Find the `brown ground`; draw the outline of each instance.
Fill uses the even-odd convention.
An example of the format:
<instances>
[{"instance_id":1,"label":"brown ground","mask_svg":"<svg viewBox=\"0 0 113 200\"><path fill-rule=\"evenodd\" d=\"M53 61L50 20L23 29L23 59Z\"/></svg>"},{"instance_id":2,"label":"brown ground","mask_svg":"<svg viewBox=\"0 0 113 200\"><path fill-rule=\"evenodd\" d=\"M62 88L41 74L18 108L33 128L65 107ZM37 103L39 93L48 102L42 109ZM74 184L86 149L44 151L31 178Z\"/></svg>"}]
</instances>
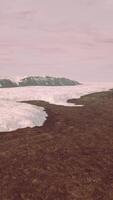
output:
<instances>
[{"instance_id":1,"label":"brown ground","mask_svg":"<svg viewBox=\"0 0 113 200\"><path fill-rule=\"evenodd\" d=\"M32 129L28 128L10 133L1 133L0 136L0 200L113 200L113 91L88 95L78 100L70 100L73 102L84 104L84 107L67 107L52 105L45 102L32 101L31 103L44 106L49 116L44 126L45 127L37 128L38 127Z\"/></svg>"}]
</instances>

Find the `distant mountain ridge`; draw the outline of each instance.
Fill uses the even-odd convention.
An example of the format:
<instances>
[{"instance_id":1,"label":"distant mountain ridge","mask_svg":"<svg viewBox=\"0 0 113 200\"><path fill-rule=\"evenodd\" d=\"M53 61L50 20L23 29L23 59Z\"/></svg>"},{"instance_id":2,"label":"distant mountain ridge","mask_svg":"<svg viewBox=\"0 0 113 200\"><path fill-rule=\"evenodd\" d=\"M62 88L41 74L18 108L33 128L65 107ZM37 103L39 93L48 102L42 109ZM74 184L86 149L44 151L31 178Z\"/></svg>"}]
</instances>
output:
<instances>
[{"instance_id":1,"label":"distant mountain ridge","mask_svg":"<svg viewBox=\"0 0 113 200\"><path fill-rule=\"evenodd\" d=\"M44 76L46 77L38 76L29 76L27 77L21 78L21 79L17 81L13 79L9 78L0 78L0 88L6 88L17 87L34 86L72 86L80 84L79 82L62 77L58 77Z\"/></svg>"}]
</instances>

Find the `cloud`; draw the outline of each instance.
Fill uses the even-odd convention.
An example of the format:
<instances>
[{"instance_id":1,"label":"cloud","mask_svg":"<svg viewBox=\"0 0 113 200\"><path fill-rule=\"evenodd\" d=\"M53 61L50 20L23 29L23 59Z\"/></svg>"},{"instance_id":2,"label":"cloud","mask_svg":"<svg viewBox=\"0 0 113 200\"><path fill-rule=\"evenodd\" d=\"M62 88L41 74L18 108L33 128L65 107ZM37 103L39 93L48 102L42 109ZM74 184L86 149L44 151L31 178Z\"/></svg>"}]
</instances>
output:
<instances>
[{"instance_id":1,"label":"cloud","mask_svg":"<svg viewBox=\"0 0 113 200\"><path fill-rule=\"evenodd\" d=\"M73 76L78 73L78 77L84 79L89 79L89 73L90 75L90 79L97 79L96 73L99 74L101 69L105 73L111 73L112 68L110 72L106 66L113 66L113 58L112 54L113 50L113 29L112 25L113 13L113 1L111 0L65 0L46 0L48 1L40 0L5 0L0 2L0 72L4 75L14 74L13 75L32 73L56 74L68 76ZM106 75L105 81L107 79Z\"/></svg>"}]
</instances>

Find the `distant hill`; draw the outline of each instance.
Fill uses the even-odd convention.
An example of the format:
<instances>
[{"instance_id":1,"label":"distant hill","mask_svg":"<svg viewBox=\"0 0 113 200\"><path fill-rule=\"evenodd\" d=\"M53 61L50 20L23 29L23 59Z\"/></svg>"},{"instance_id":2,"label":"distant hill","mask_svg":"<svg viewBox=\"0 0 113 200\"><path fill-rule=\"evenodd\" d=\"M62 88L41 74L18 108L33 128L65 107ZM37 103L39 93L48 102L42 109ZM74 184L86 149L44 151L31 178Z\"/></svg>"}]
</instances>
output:
<instances>
[{"instance_id":1,"label":"distant hill","mask_svg":"<svg viewBox=\"0 0 113 200\"><path fill-rule=\"evenodd\" d=\"M48 76L44 77L38 76L29 76L24 78L23 78L18 81L18 82L13 80L9 78L0 79L0 88L5 88L18 87L33 86L71 86L78 85L79 83L79 82L71 80L66 78L52 77Z\"/></svg>"},{"instance_id":2,"label":"distant hill","mask_svg":"<svg viewBox=\"0 0 113 200\"><path fill-rule=\"evenodd\" d=\"M17 83L12 81L13 80L7 79L0 79L0 88L5 88L18 87L18 84Z\"/></svg>"}]
</instances>

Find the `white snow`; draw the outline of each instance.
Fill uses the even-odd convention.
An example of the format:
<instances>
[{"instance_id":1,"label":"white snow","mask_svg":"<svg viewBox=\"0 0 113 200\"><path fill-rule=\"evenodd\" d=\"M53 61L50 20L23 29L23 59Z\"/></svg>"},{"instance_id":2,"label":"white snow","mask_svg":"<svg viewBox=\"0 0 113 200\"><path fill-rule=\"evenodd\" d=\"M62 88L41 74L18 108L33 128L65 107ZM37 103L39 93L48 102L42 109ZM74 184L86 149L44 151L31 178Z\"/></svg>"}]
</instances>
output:
<instances>
[{"instance_id":1,"label":"white snow","mask_svg":"<svg viewBox=\"0 0 113 200\"><path fill-rule=\"evenodd\" d=\"M42 126L44 122L46 119L47 115L45 111L44 112L44 108L30 105L31 104L19 103L18 103L14 101L4 100L0 100L0 132L16 130L16 129L21 128L29 127Z\"/></svg>"},{"instance_id":2,"label":"white snow","mask_svg":"<svg viewBox=\"0 0 113 200\"><path fill-rule=\"evenodd\" d=\"M105 91L106 91L113 88L113 83L88 83L83 85L71 86L50 87L48 86L43 87L41 86L30 87L12 88L0 88L0 130L1 132L6 131L10 131L15 130L19 128L31 127L38 126L42 126L46 119L47 115L43 108L24 103L18 102L20 101L35 100L42 100L54 104L66 106L74 106L74 104L71 104L67 103L67 99L78 98L84 95L96 92Z\"/></svg>"},{"instance_id":3,"label":"white snow","mask_svg":"<svg viewBox=\"0 0 113 200\"><path fill-rule=\"evenodd\" d=\"M73 98L78 98L83 95L93 93L95 92L106 91L112 88L113 88L113 83L88 83L86 84L74 86L56 86L58 87L52 86L53 87L47 86L34 86L28 87L10 88L0 88L0 100L9 100L18 101L35 100L41 100L46 101L53 104L69 106L70 104L67 103L67 100Z\"/></svg>"}]
</instances>

